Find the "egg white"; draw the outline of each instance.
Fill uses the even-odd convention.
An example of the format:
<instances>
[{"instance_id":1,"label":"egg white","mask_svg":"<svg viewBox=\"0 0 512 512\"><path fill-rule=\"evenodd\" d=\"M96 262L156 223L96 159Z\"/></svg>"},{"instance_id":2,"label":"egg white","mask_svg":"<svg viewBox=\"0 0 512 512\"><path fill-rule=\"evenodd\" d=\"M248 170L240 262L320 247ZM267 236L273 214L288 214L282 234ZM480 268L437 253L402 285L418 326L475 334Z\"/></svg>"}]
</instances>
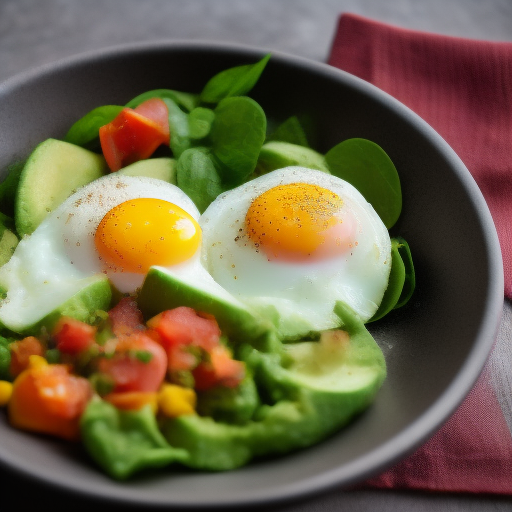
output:
<instances>
[{"instance_id":1,"label":"egg white","mask_svg":"<svg viewBox=\"0 0 512 512\"><path fill-rule=\"evenodd\" d=\"M203 232L202 262L215 280L237 298L265 315L275 316L279 327L285 335L300 336L312 330L330 329L339 325L339 320L333 311L336 301L344 301L366 322L377 310L387 286L391 264L391 244L388 231L373 208L355 188L347 182L329 174L300 167L287 167L262 176L217 197L202 215L199 222ZM305 263L293 263L274 260L270 262L264 252L258 250L248 237L245 225L245 216L253 200L264 192L279 185L299 182L318 185L334 192L343 200L343 208L351 213L357 224L356 235L357 244L344 254L338 257Z\"/></svg>"},{"instance_id":2,"label":"egg white","mask_svg":"<svg viewBox=\"0 0 512 512\"><path fill-rule=\"evenodd\" d=\"M199 213L193 202L177 186L152 178L124 176L112 174L94 181L80 189L46 217L34 232L21 240L10 260L0 268L0 288L7 290L7 297L0 302L0 323L14 330L34 323L43 318L89 284L108 277L120 292L133 292L143 283L144 275L125 272L107 272L95 248L94 237L98 225L106 213L119 204L130 199L147 197L165 200L177 205L189 213L197 221ZM200 266L199 251L187 262L182 263L179 267L190 265Z\"/></svg>"},{"instance_id":3,"label":"egg white","mask_svg":"<svg viewBox=\"0 0 512 512\"><path fill-rule=\"evenodd\" d=\"M175 185L156 179L144 177L135 177L112 174L95 181L80 190L79 194L71 197L52 214L52 224L56 226L61 234L66 253L75 267L84 272L95 273L103 270L119 291L124 292L132 292L142 285L144 274L126 272L116 272L104 266L94 244L94 239L97 228L104 216L114 207L130 199L145 198L151 198L164 200L174 204L186 211L195 220L199 220L199 213L193 201ZM200 258L198 252L195 258Z\"/></svg>"}]
</instances>

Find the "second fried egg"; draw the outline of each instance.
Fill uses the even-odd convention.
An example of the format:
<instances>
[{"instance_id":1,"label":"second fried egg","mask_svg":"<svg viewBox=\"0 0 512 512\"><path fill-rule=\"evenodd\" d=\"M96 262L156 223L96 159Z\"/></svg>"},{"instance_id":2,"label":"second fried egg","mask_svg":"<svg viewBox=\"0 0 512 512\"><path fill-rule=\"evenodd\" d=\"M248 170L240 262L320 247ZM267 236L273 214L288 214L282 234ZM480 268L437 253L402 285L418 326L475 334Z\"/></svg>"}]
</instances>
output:
<instances>
[{"instance_id":1,"label":"second fried egg","mask_svg":"<svg viewBox=\"0 0 512 512\"><path fill-rule=\"evenodd\" d=\"M371 318L378 308L387 286L391 264L391 244L388 231L372 207L352 185L332 175L299 167L287 167L260 177L221 195L212 203L199 219L203 232L203 263L216 281L241 301L274 318L283 335L291 337L302 336L308 332L332 328L339 325L339 320L332 310L337 301L344 301L365 321Z\"/></svg>"}]
</instances>

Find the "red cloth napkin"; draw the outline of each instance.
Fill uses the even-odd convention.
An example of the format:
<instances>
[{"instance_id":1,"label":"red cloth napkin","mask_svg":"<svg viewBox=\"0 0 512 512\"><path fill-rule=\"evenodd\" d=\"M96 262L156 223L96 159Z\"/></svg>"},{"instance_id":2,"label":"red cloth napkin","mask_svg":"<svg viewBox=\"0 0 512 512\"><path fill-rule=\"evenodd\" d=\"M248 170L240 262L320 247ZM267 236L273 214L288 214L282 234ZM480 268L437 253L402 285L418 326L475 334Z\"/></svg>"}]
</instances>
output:
<instances>
[{"instance_id":1,"label":"red cloth napkin","mask_svg":"<svg viewBox=\"0 0 512 512\"><path fill-rule=\"evenodd\" d=\"M485 197L496 225L504 259L505 295L512 300L512 43L487 42L439 35L399 28L350 14L343 14L340 19L328 62L373 84L392 95L425 119L451 146L469 169ZM431 439L411 456L383 474L366 482L369 486L447 491L512 494L512 437L492 384L492 368L489 362L473 390L457 411Z\"/></svg>"},{"instance_id":2,"label":"red cloth napkin","mask_svg":"<svg viewBox=\"0 0 512 512\"><path fill-rule=\"evenodd\" d=\"M349 72L373 84L395 97L422 117L449 143L471 172L487 201L497 228L503 255L505 276L505 295L512 300L512 44L470 40L402 29L350 14L341 15L328 63Z\"/></svg>"}]
</instances>

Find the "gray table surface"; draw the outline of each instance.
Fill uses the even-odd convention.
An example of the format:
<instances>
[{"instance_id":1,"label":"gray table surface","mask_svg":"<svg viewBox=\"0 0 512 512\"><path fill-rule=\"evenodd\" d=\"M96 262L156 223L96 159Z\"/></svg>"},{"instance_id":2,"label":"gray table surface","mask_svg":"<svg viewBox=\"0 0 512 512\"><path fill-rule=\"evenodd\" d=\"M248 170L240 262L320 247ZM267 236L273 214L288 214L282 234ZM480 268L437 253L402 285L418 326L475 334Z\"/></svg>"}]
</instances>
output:
<instances>
[{"instance_id":1,"label":"gray table surface","mask_svg":"<svg viewBox=\"0 0 512 512\"><path fill-rule=\"evenodd\" d=\"M250 0L0 0L0 82L25 70L82 52L130 42L162 40L200 40L242 43L322 61L327 60L339 13L351 12L404 27L450 35L498 41L512 41L512 0ZM451 511L499 511L512 510L512 497L457 495L433 493L371 490L334 490L297 503L278 504L267 508L271 511L321 512L347 510L354 512L371 511ZM32 483L28 491L22 490L20 478L0 469L0 488L4 497L11 495L16 502L58 510L70 507L76 511L90 509L91 504ZM512 305L505 301L503 318L498 343L510 349L512 338Z\"/></svg>"}]
</instances>

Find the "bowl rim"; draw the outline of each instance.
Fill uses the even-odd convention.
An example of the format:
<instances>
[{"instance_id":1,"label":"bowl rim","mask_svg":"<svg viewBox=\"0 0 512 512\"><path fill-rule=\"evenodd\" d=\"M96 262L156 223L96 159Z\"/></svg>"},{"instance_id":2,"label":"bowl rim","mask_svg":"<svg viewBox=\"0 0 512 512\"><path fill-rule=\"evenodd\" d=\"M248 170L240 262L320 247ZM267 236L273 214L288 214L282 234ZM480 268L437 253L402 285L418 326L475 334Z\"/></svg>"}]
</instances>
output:
<instances>
[{"instance_id":1,"label":"bowl rim","mask_svg":"<svg viewBox=\"0 0 512 512\"><path fill-rule=\"evenodd\" d=\"M126 488L122 486L109 486L113 491L100 490L86 482L79 488L66 482L55 482L48 475L33 474L28 463L1 455L0 464L25 476L75 494L133 504L177 506L211 507L261 504L293 499L318 493L340 485L348 486L378 473L414 451L447 420L468 394L482 372L498 331L502 312L504 283L502 255L495 226L488 206L478 186L468 169L447 142L424 120L401 102L372 84L349 73L325 63L267 48L235 43L203 40L175 40L171 39L114 45L73 55L26 70L0 82L0 99L5 95L36 80L76 67L93 64L113 58L158 51L165 52L182 50L232 54L254 59L270 52L274 60L304 68L311 72L342 82L348 87L359 90L413 125L447 160L460 185L465 191L476 212L484 236L489 266L486 303L479 329L469 354L451 383L429 408L409 425L376 449L344 465L303 480L282 486L265 494L249 493L245 499L227 497L208 504L192 500L184 502L158 499L148 501L147 496L140 500L133 495L125 496Z\"/></svg>"}]
</instances>

